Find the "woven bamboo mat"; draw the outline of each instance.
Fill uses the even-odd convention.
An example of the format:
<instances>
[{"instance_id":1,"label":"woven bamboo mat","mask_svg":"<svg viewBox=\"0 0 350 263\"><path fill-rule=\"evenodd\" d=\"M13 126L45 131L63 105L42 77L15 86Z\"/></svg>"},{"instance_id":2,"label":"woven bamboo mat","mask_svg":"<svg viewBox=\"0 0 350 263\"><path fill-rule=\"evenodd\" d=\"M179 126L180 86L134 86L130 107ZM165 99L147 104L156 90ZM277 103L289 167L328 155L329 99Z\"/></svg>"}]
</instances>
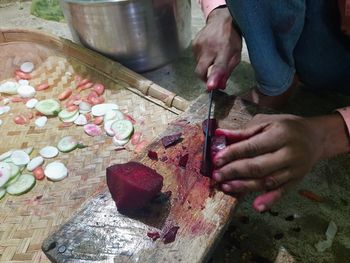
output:
<instances>
[{"instance_id":1,"label":"woven bamboo mat","mask_svg":"<svg viewBox=\"0 0 350 263\"><path fill-rule=\"evenodd\" d=\"M56 145L60 138L67 135L73 136L89 147L64 154L60 153L55 159L65 163L69 171L69 175L65 180L58 182L51 182L47 180L37 181L36 186L28 193L21 196L12 196L8 195L0 201L0 262L44 262L49 261L41 250L42 241L60 225L68 219L85 200L105 187L105 168L111 164L125 162L135 155L135 147L129 143L126 150L116 151L112 143L111 138L104 135L96 137L90 137L84 133L83 128L78 126L61 127L62 122L56 117L50 118L44 128L37 128L34 123L35 117L25 125L16 125L12 119L19 113L28 116L36 111L27 109L24 102L10 103L11 111L0 116L3 123L0 127L0 153L13 149L18 149L33 146L34 150L30 157L36 157L40 148L49 145ZM177 108L186 107L186 101L157 87L153 84L116 63L90 52L62 40L26 31L0 31L0 82L13 78L15 70L25 61L33 61L36 69L31 73L30 85L36 86L47 81L51 88L37 93L36 99L55 98L67 87L74 87L76 74L96 82L103 83L107 88L104 96L106 101L117 103L122 111L126 112L136 120L135 131L142 131L142 140L148 142L165 128L168 123L176 118L177 114L182 111ZM78 57L76 50L80 52ZM5 103L1 100L0 105Z\"/></svg>"}]
</instances>

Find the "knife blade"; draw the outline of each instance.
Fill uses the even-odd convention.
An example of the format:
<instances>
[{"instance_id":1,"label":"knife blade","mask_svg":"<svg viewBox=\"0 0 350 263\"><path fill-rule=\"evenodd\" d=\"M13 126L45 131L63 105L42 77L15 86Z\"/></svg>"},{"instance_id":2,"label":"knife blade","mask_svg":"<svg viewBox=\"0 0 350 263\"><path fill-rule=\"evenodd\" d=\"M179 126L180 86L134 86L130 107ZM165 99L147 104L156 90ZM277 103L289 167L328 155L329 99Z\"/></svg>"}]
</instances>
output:
<instances>
[{"instance_id":1,"label":"knife blade","mask_svg":"<svg viewBox=\"0 0 350 263\"><path fill-rule=\"evenodd\" d=\"M211 120L210 122L211 116L211 111L214 94L214 90L211 90L209 94L209 107L207 119L207 124L205 138L205 142L203 150L203 166L202 164L203 170L203 174L206 176L210 177L211 175L212 166L211 153L211 135L212 137L211 130L212 132L211 125Z\"/></svg>"}]
</instances>

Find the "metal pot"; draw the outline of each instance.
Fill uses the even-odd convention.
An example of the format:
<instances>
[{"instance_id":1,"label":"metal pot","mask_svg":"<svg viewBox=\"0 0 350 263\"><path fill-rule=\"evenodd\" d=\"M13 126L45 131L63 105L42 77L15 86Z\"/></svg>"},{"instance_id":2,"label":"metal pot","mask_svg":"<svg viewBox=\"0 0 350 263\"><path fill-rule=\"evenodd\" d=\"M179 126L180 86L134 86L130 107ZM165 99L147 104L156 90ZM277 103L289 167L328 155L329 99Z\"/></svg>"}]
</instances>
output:
<instances>
[{"instance_id":1,"label":"metal pot","mask_svg":"<svg viewBox=\"0 0 350 263\"><path fill-rule=\"evenodd\" d=\"M181 51L188 47L191 40L191 0L60 0L65 17L69 25L75 41L79 42L85 46L103 54L118 61L124 65L136 71L141 72L157 68L169 62L177 57Z\"/></svg>"}]
</instances>

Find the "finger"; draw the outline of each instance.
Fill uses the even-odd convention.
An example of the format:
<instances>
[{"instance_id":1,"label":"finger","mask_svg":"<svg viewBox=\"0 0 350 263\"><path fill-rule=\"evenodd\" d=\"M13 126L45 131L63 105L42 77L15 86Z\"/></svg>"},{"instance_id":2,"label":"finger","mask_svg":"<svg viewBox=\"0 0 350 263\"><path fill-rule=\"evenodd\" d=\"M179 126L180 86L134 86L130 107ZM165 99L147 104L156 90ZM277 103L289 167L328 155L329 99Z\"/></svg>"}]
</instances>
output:
<instances>
[{"instance_id":1,"label":"finger","mask_svg":"<svg viewBox=\"0 0 350 263\"><path fill-rule=\"evenodd\" d=\"M214 58L206 53L207 54L202 54L201 57L200 57L196 67L195 72L203 81L207 81L207 72L209 67L213 62Z\"/></svg>"},{"instance_id":2,"label":"finger","mask_svg":"<svg viewBox=\"0 0 350 263\"><path fill-rule=\"evenodd\" d=\"M226 54L225 55L221 53L216 57L212 66L210 72L208 72L209 76L208 75L207 86L208 90L219 89L217 88L223 89L225 88L229 73L228 70L228 62Z\"/></svg>"},{"instance_id":3,"label":"finger","mask_svg":"<svg viewBox=\"0 0 350 263\"><path fill-rule=\"evenodd\" d=\"M237 130L219 129L221 128L216 129L215 134L217 136L225 136L228 141L229 145L230 144L244 140L248 139L253 136L261 132L266 126L266 124L261 124L263 125L256 125L247 129L241 130Z\"/></svg>"},{"instance_id":4,"label":"finger","mask_svg":"<svg viewBox=\"0 0 350 263\"><path fill-rule=\"evenodd\" d=\"M270 190L276 189L277 188L285 184L294 178L296 178L296 176L290 168L286 168L275 172L265 177L264 180L265 189Z\"/></svg>"},{"instance_id":5,"label":"finger","mask_svg":"<svg viewBox=\"0 0 350 263\"><path fill-rule=\"evenodd\" d=\"M260 195L255 199L253 203L253 207L256 211L261 212L263 212L269 210L276 202L282 198L285 193L297 183L297 181L290 181L289 183L285 184L278 188Z\"/></svg>"},{"instance_id":6,"label":"finger","mask_svg":"<svg viewBox=\"0 0 350 263\"><path fill-rule=\"evenodd\" d=\"M219 182L223 182L236 179L257 178L261 178L265 176L285 168L288 166L289 158L285 155L285 151L286 150L282 149L275 152L271 153L264 154L253 158L243 159L232 161L226 164L213 172L213 179Z\"/></svg>"},{"instance_id":7,"label":"finger","mask_svg":"<svg viewBox=\"0 0 350 263\"><path fill-rule=\"evenodd\" d=\"M250 192L261 191L265 189L265 183L263 179L248 179L246 180L237 180L227 181L223 184L221 186L222 190L227 193L246 193Z\"/></svg>"}]
</instances>

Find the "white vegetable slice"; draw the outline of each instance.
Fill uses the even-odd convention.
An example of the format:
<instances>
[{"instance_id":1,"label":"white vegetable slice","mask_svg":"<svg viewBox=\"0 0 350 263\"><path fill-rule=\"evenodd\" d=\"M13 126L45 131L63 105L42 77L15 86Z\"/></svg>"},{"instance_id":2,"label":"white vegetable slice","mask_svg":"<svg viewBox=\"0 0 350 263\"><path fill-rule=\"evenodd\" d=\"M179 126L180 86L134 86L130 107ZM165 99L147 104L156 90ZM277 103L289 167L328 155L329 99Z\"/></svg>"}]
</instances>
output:
<instances>
[{"instance_id":1,"label":"white vegetable slice","mask_svg":"<svg viewBox=\"0 0 350 263\"><path fill-rule=\"evenodd\" d=\"M11 169L10 172L10 179L14 178L20 171L20 167L12 163L9 163Z\"/></svg>"},{"instance_id":2,"label":"white vegetable slice","mask_svg":"<svg viewBox=\"0 0 350 263\"><path fill-rule=\"evenodd\" d=\"M42 116L38 118L35 120L35 123L36 127L41 128L45 126L48 120L49 119L45 116Z\"/></svg>"},{"instance_id":3,"label":"white vegetable slice","mask_svg":"<svg viewBox=\"0 0 350 263\"><path fill-rule=\"evenodd\" d=\"M111 120L104 123L104 129L107 135L113 137L115 134L113 130L112 131L111 126L115 121L116 120Z\"/></svg>"},{"instance_id":4,"label":"white vegetable slice","mask_svg":"<svg viewBox=\"0 0 350 263\"><path fill-rule=\"evenodd\" d=\"M66 167L63 163L56 161L47 165L44 170L44 173L47 178L53 181L58 181L62 180L66 177L68 176L68 171Z\"/></svg>"},{"instance_id":5,"label":"white vegetable slice","mask_svg":"<svg viewBox=\"0 0 350 263\"><path fill-rule=\"evenodd\" d=\"M129 139L121 140L119 140L114 136L112 140L113 144L116 146L123 146L129 142Z\"/></svg>"},{"instance_id":6,"label":"white vegetable slice","mask_svg":"<svg viewBox=\"0 0 350 263\"><path fill-rule=\"evenodd\" d=\"M11 151L8 151L0 155L0 161L2 161L9 158L12 154L14 150L9 150Z\"/></svg>"},{"instance_id":7,"label":"white vegetable slice","mask_svg":"<svg viewBox=\"0 0 350 263\"><path fill-rule=\"evenodd\" d=\"M1 187L7 183L10 178L11 174L11 167L8 163L2 162L0 162L0 187Z\"/></svg>"},{"instance_id":8,"label":"white vegetable slice","mask_svg":"<svg viewBox=\"0 0 350 263\"><path fill-rule=\"evenodd\" d=\"M86 124L88 125L84 125L84 129L85 133L89 135L90 136L98 136L102 134L102 131L100 127L94 124Z\"/></svg>"},{"instance_id":9,"label":"white vegetable slice","mask_svg":"<svg viewBox=\"0 0 350 263\"><path fill-rule=\"evenodd\" d=\"M88 123L86 118L85 115L81 114L75 119L74 124L81 126L86 125Z\"/></svg>"},{"instance_id":10,"label":"white vegetable slice","mask_svg":"<svg viewBox=\"0 0 350 263\"><path fill-rule=\"evenodd\" d=\"M45 115L49 116L53 115L57 115L60 111L61 107L59 102L53 99L47 99L38 102L35 107L35 109Z\"/></svg>"},{"instance_id":11,"label":"white vegetable slice","mask_svg":"<svg viewBox=\"0 0 350 263\"><path fill-rule=\"evenodd\" d=\"M20 66L20 70L25 73L29 73L33 71L34 67L34 64L31 62L25 62Z\"/></svg>"},{"instance_id":12,"label":"white vegetable slice","mask_svg":"<svg viewBox=\"0 0 350 263\"><path fill-rule=\"evenodd\" d=\"M79 110L84 112L85 113L90 112L91 110L91 105L88 103L83 101L79 103Z\"/></svg>"},{"instance_id":13,"label":"white vegetable slice","mask_svg":"<svg viewBox=\"0 0 350 263\"><path fill-rule=\"evenodd\" d=\"M38 102L38 100L34 98L29 100L26 102L26 107L30 109L34 108Z\"/></svg>"},{"instance_id":14,"label":"white vegetable slice","mask_svg":"<svg viewBox=\"0 0 350 263\"><path fill-rule=\"evenodd\" d=\"M58 117L62 120L69 119L73 117L78 111L79 110L69 111L67 109L63 109L58 115Z\"/></svg>"},{"instance_id":15,"label":"white vegetable slice","mask_svg":"<svg viewBox=\"0 0 350 263\"><path fill-rule=\"evenodd\" d=\"M103 104L98 104L93 106L91 110L92 114L92 115L97 117L100 116L104 116L108 111L113 110L118 110L119 108L120 107L116 104L110 103L101 103Z\"/></svg>"},{"instance_id":16,"label":"white vegetable slice","mask_svg":"<svg viewBox=\"0 0 350 263\"><path fill-rule=\"evenodd\" d=\"M76 112L75 110L75 114L71 117L66 119L61 119L63 122L68 123L73 122L78 118L80 113L79 113L78 109Z\"/></svg>"},{"instance_id":17,"label":"white vegetable slice","mask_svg":"<svg viewBox=\"0 0 350 263\"><path fill-rule=\"evenodd\" d=\"M11 157L10 157L13 164L20 166L25 165L29 163L30 159L29 155L24 151L22 150L15 150L11 155Z\"/></svg>"},{"instance_id":18,"label":"white vegetable slice","mask_svg":"<svg viewBox=\"0 0 350 263\"><path fill-rule=\"evenodd\" d=\"M111 126L111 130L114 131L115 135L114 135L116 139L120 140L124 140L130 137L133 132L133 127L132 123L128 120L118 120L114 122L113 122Z\"/></svg>"},{"instance_id":19,"label":"white vegetable slice","mask_svg":"<svg viewBox=\"0 0 350 263\"><path fill-rule=\"evenodd\" d=\"M0 126L4 123L2 122L4 121L0 120Z\"/></svg>"},{"instance_id":20,"label":"white vegetable slice","mask_svg":"<svg viewBox=\"0 0 350 263\"><path fill-rule=\"evenodd\" d=\"M14 177L9 179L5 185L2 187L6 188L12 184L17 181L21 174L20 172Z\"/></svg>"},{"instance_id":21,"label":"white vegetable slice","mask_svg":"<svg viewBox=\"0 0 350 263\"><path fill-rule=\"evenodd\" d=\"M1 115L10 111L11 107L9 106L0 106L0 115Z\"/></svg>"},{"instance_id":22,"label":"white vegetable slice","mask_svg":"<svg viewBox=\"0 0 350 263\"><path fill-rule=\"evenodd\" d=\"M66 153L71 151L77 148L78 147L78 143L76 139L74 137L70 136L65 136L59 141L57 147L59 150L60 151Z\"/></svg>"},{"instance_id":23,"label":"white vegetable slice","mask_svg":"<svg viewBox=\"0 0 350 263\"><path fill-rule=\"evenodd\" d=\"M34 186L36 182L36 181L33 175L29 174L23 174L19 176L19 178L13 184L9 185L6 189L7 193L11 194L12 195L20 195L26 193L31 190Z\"/></svg>"},{"instance_id":24,"label":"white vegetable slice","mask_svg":"<svg viewBox=\"0 0 350 263\"><path fill-rule=\"evenodd\" d=\"M52 146L47 146L43 148L39 151L39 152L41 156L47 159L53 158L57 156L59 153L58 149L56 147Z\"/></svg>"},{"instance_id":25,"label":"white vegetable slice","mask_svg":"<svg viewBox=\"0 0 350 263\"><path fill-rule=\"evenodd\" d=\"M17 92L20 96L20 97L25 98L31 98L35 96L36 92L35 88L31 86L27 85L25 86L23 85L22 87L22 85L18 87Z\"/></svg>"},{"instance_id":26,"label":"white vegetable slice","mask_svg":"<svg viewBox=\"0 0 350 263\"><path fill-rule=\"evenodd\" d=\"M3 93L13 95L17 94L17 90L19 86L19 84L15 82L11 81L8 81L2 84L0 84L0 93Z\"/></svg>"},{"instance_id":27,"label":"white vegetable slice","mask_svg":"<svg viewBox=\"0 0 350 263\"><path fill-rule=\"evenodd\" d=\"M20 79L19 81L18 79L18 84L21 85L25 86L28 85L29 85L29 81L24 79Z\"/></svg>"},{"instance_id":28,"label":"white vegetable slice","mask_svg":"<svg viewBox=\"0 0 350 263\"><path fill-rule=\"evenodd\" d=\"M44 163L44 160L42 156L38 156L34 158L28 163L27 168L27 170L31 172L32 171L36 168L40 166Z\"/></svg>"},{"instance_id":29,"label":"white vegetable slice","mask_svg":"<svg viewBox=\"0 0 350 263\"><path fill-rule=\"evenodd\" d=\"M3 188L0 188L0 200L5 196L6 192L7 191Z\"/></svg>"},{"instance_id":30,"label":"white vegetable slice","mask_svg":"<svg viewBox=\"0 0 350 263\"><path fill-rule=\"evenodd\" d=\"M112 111L108 111L104 116L104 122L111 120L120 120L124 119L124 115L121 111L117 110L110 110Z\"/></svg>"}]
</instances>

